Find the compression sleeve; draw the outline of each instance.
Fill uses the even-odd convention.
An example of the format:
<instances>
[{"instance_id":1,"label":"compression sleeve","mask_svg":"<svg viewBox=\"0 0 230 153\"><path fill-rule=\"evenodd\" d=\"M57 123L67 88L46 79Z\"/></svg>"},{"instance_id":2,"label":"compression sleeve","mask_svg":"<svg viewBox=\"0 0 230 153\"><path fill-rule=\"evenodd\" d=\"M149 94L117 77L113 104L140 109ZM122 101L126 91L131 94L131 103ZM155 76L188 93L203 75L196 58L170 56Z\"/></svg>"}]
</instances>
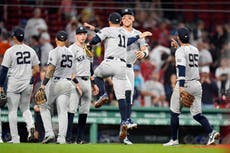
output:
<instances>
[{"instance_id":1,"label":"compression sleeve","mask_svg":"<svg viewBox=\"0 0 230 153\"><path fill-rule=\"evenodd\" d=\"M178 77L179 85L180 87L184 87L185 81L185 66L179 65L177 66L178 70Z\"/></svg>"},{"instance_id":2,"label":"compression sleeve","mask_svg":"<svg viewBox=\"0 0 230 153\"><path fill-rule=\"evenodd\" d=\"M7 75L8 69L8 67L3 66L1 67L0 76L0 87L3 87L4 83L5 80Z\"/></svg>"},{"instance_id":3,"label":"compression sleeve","mask_svg":"<svg viewBox=\"0 0 230 153\"><path fill-rule=\"evenodd\" d=\"M101 41L100 37L96 35L89 43L91 45L95 45L100 42L101 42Z\"/></svg>"}]
</instances>

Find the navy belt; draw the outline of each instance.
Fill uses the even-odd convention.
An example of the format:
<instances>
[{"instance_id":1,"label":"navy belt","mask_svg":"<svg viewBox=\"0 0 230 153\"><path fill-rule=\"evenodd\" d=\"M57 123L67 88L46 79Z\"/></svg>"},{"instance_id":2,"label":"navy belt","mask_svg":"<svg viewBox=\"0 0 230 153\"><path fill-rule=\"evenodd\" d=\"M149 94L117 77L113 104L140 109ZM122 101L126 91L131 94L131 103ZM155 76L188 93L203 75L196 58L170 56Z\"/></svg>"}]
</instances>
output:
<instances>
[{"instance_id":1,"label":"navy belt","mask_svg":"<svg viewBox=\"0 0 230 153\"><path fill-rule=\"evenodd\" d=\"M54 77L55 80L64 79L71 80L71 78L64 78L58 77Z\"/></svg>"},{"instance_id":2,"label":"navy belt","mask_svg":"<svg viewBox=\"0 0 230 153\"><path fill-rule=\"evenodd\" d=\"M116 59L115 57L114 57L110 56L106 58L109 59L113 59L111 60ZM125 62L126 62L126 60L121 58L117 58L118 59L120 59L120 61Z\"/></svg>"},{"instance_id":3,"label":"navy belt","mask_svg":"<svg viewBox=\"0 0 230 153\"><path fill-rule=\"evenodd\" d=\"M132 64L126 64L126 67L131 68L132 68Z\"/></svg>"},{"instance_id":4,"label":"navy belt","mask_svg":"<svg viewBox=\"0 0 230 153\"><path fill-rule=\"evenodd\" d=\"M81 79L86 81L89 80L90 77L86 76L80 76Z\"/></svg>"}]
</instances>

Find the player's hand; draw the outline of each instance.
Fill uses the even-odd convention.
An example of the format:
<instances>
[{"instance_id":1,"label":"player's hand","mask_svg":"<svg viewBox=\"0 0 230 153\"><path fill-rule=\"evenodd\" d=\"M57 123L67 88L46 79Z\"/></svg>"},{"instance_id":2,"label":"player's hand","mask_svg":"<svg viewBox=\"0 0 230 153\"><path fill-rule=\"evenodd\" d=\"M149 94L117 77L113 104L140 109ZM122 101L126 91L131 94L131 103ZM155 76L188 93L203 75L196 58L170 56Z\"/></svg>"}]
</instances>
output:
<instances>
[{"instance_id":1,"label":"player's hand","mask_svg":"<svg viewBox=\"0 0 230 153\"><path fill-rule=\"evenodd\" d=\"M75 86L76 90L81 97L82 95L82 91L81 87L79 83L75 84Z\"/></svg>"},{"instance_id":2,"label":"player's hand","mask_svg":"<svg viewBox=\"0 0 230 153\"><path fill-rule=\"evenodd\" d=\"M4 92L3 91L3 87L0 87L0 93Z\"/></svg>"},{"instance_id":3,"label":"player's hand","mask_svg":"<svg viewBox=\"0 0 230 153\"><path fill-rule=\"evenodd\" d=\"M179 92L182 93L180 92L185 91L185 88L183 87L179 87Z\"/></svg>"},{"instance_id":4,"label":"player's hand","mask_svg":"<svg viewBox=\"0 0 230 153\"><path fill-rule=\"evenodd\" d=\"M138 36L141 38L144 38L148 36L152 36L152 33L148 31L142 33Z\"/></svg>"},{"instance_id":5,"label":"player's hand","mask_svg":"<svg viewBox=\"0 0 230 153\"><path fill-rule=\"evenodd\" d=\"M92 92L93 96L94 96L98 95L99 91L99 89L97 85L95 83L92 87Z\"/></svg>"},{"instance_id":6,"label":"player's hand","mask_svg":"<svg viewBox=\"0 0 230 153\"><path fill-rule=\"evenodd\" d=\"M137 59L141 59L144 58L145 55L143 51L137 51L135 52L136 56Z\"/></svg>"},{"instance_id":7,"label":"player's hand","mask_svg":"<svg viewBox=\"0 0 230 153\"><path fill-rule=\"evenodd\" d=\"M88 28L93 31L95 30L95 26L91 25L86 22L82 25L84 25L84 27Z\"/></svg>"},{"instance_id":8,"label":"player's hand","mask_svg":"<svg viewBox=\"0 0 230 153\"><path fill-rule=\"evenodd\" d=\"M41 85L40 89L41 87L44 91L45 88L45 85Z\"/></svg>"},{"instance_id":9,"label":"player's hand","mask_svg":"<svg viewBox=\"0 0 230 153\"><path fill-rule=\"evenodd\" d=\"M172 38L171 41L171 46L175 48L176 50L179 46L176 40Z\"/></svg>"}]
</instances>

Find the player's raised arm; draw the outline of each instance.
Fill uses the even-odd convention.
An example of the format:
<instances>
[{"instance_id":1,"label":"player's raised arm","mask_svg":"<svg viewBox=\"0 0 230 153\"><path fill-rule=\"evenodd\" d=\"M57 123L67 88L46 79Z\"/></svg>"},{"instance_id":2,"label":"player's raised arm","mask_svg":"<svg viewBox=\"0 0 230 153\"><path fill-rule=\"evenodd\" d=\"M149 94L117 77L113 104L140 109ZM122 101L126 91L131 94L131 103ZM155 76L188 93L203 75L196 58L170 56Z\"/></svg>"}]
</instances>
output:
<instances>
[{"instance_id":1,"label":"player's raised arm","mask_svg":"<svg viewBox=\"0 0 230 153\"><path fill-rule=\"evenodd\" d=\"M140 34L133 37L128 38L127 46L128 44L128 46L135 42L136 40L144 38L148 36L152 36L152 33L148 31L147 31L145 32L144 32Z\"/></svg>"}]
</instances>

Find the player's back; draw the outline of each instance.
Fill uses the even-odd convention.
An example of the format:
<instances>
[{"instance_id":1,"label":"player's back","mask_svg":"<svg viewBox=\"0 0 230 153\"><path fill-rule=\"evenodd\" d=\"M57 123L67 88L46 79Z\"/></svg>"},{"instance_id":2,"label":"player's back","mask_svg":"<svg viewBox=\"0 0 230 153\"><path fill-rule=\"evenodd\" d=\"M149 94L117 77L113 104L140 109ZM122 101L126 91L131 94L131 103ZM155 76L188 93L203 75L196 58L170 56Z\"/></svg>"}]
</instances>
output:
<instances>
[{"instance_id":1,"label":"player's back","mask_svg":"<svg viewBox=\"0 0 230 153\"><path fill-rule=\"evenodd\" d=\"M181 65L185 66L186 70L185 71L185 80L192 80L196 79L196 80L200 79L199 72L198 62L199 58L199 52L197 48L191 45L187 45L185 46L181 46L176 52L176 61L177 65Z\"/></svg>"},{"instance_id":2,"label":"player's back","mask_svg":"<svg viewBox=\"0 0 230 153\"><path fill-rule=\"evenodd\" d=\"M6 66L9 68L8 75L9 79L13 79L12 78L19 80L27 80L31 78L32 74L32 66L40 64L39 63L39 61L35 51L30 47L24 44L19 44L21 45L15 45L10 48L6 51L2 65Z\"/></svg>"},{"instance_id":3,"label":"player's back","mask_svg":"<svg viewBox=\"0 0 230 153\"><path fill-rule=\"evenodd\" d=\"M118 58L126 59L127 55L126 51L128 38L125 33L124 29L120 27L107 27L102 29L96 34L101 38L99 39L104 40L105 51L105 55L104 58L106 58L110 56Z\"/></svg>"},{"instance_id":4,"label":"player's back","mask_svg":"<svg viewBox=\"0 0 230 153\"><path fill-rule=\"evenodd\" d=\"M65 78L71 78L72 71L73 65L73 54L71 50L70 50L66 47L65 46L61 47L60 46L50 51L49 55L48 64L51 64L55 66L55 68L54 77Z\"/></svg>"},{"instance_id":5,"label":"player's back","mask_svg":"<svg viewBox=\"0 0 230 153\"><path fill-rule=\"evenodd\" d=\"M79 46L75 43L70 46L69 45L69 49L73 52L74 56L74 60L76 69L76 76L90 76L90 63L92 59L89 58L86 54L83 48Z\"/></svg>"}]
</instances>

